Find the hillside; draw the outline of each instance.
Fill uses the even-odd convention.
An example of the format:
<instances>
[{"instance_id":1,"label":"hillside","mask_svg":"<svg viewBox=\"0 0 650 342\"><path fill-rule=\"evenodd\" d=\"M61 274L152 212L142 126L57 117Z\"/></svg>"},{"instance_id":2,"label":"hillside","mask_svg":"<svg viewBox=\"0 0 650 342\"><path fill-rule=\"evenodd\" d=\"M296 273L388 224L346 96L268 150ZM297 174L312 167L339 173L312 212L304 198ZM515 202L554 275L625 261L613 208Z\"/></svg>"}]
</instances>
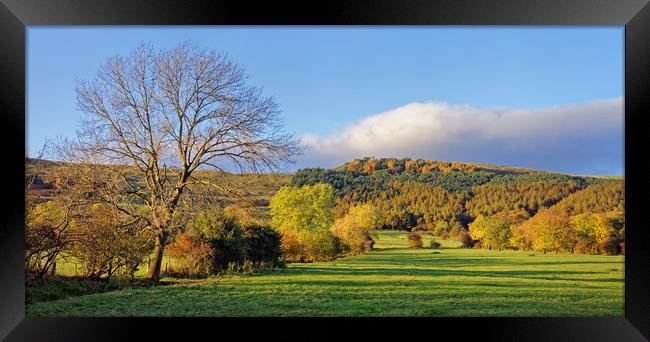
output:
<instances>
[{"instance_id":1,"label":"hillside","mask_svg":"<svg viewBox=\"0 0 650 342\"><path fill-rule=\"evenodd\" d=\"M294 174L233 174L212 170L198 170L194 176L237 190L235 194L211 191L210 198L221 205L245 202L266 219L269 199L283 185L300 186L326 182L333 187L337 200L336 215L341 216L350 206L360 203L372 203L384 213L384 227L392 229L432 228L442 222L466 228L479 215L487 216L506 211L523 210L532 217L542 208L549 208L561 201L563 207L594 207L597 202L598 212L624 211L624 177L577 176L508 166L501 166L485 164L403 159L380 159L364 158L351 161L333 169L313 168L299 170ZM47 181L39 176L30 192L38 196L46 196L49 187ZM39 159L40 173L46 175L57 163ZM30 173L37 160L26 159L26 181L31 177Z\"/></svg>"},{"instance_id":2,"label":"hillside","mask_svg":"<svg viewBox=\"0 0 650 342\"><path fill-rule=\"evenodd\" d=\"M233 190L232 192L221 192L212 188L209 194L211 200L223 205L245 202L245 206L250 206L263 216L267 216L267 209L270 198L283 185L290 184L292 174L235 174L213 170L196 170L193 176L199 179L203 179ZM54 189L48 180L48 176L60 163L52 161L26 158L25 165L26 170L25 179L26 184L32 180L37 164L39 174L30 187L28 194L38 197L42 200L47 199ZM130 172L126 169L135 184L140 183L137 172ZM172 178L176 177L175 173L171 170L168 177Z\"/></svg>"},{"instance_id":3,"label":"hillside","mask_svg":"<svg viewBox=\"0 0 650 342\"><path fill-rule=\"evenodd\" d=\"M386 158L378 159L365 158L354 160L333 169L314 168L298 170L291 181L293 185L299 186L321 182L328 183L334 187L336 194L340 196L353 192L363 193L378 190L387 190L391 182L410 183L421 183L441 187L450 192L467 191L477 186L491 184L523 184L539 182L558 184L559 183L577 183L581 188L591 184L612 181L619 181L623 178L584 176L571 175L514 167L472 163L448 162L436 161Z\"/></svg>"},{"instance_id":4,"label":"hillside","mask_svg":"<svg viewBox=\"0 0 650 342\"><path fill-rule=\"evenodd\" d=\"M591 202L598 203L598 212L624 211L624 177L601 177L568 175L514 167L467 163L403 159L380 159L364 158L354 160L334 169L311 168L297 171L291 181L294 186L312 185L318 183L327 183L332 186L337 197L337 215L343 215L350 206L360 203L370 203L378 207L384 216L384 227L391 229L430 229L443 223L465 227L480 215L488 216L503 212L523 210L527 216L533 216L541 209L551 207L569 196L574 197L572 207L595 207Z\"/></svg>"}]
</instances>

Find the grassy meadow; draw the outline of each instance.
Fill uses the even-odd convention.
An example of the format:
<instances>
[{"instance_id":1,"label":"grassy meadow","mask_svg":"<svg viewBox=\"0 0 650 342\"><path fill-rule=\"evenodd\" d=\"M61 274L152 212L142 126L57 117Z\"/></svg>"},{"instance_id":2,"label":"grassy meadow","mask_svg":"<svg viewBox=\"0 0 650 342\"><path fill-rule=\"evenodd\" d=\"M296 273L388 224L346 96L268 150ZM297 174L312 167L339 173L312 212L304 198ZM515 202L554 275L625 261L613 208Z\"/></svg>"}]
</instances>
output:
<instances>
[{"instance_id":1,"label":"grassy meadow","mask_svg":"<svg viewBox=\"0 0 650 342\"><path fill-rule=\"evenodd\" d=\"M289 264L287 268L250 275L229 275L196 280L164 278L166 285L144 288L133 288L40 302L26 306L26 316L305 316L624 316L624 256L541 253L458 248L458 243L450 240L437 240L443 245L437 249L407 249L405 232L381 231L375 237L375 250L368 254L342 258L333 261L307 264ZM424 235L425 247L433 237Z\"/></svg>"}]
</instances>

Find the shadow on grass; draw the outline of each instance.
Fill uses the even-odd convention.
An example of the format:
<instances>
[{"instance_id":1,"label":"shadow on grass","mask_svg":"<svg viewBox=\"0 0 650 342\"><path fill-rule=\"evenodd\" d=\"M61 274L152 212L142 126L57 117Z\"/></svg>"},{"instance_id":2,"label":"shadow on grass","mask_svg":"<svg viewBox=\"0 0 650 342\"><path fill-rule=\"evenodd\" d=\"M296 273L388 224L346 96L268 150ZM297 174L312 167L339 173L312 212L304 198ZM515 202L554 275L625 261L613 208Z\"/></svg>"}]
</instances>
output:
<instances>
[{"instance_id":1,"label":"shadow on grass","mask_svg":"<svg viewBox=\"0 0 650 342\"><path fill-rule=\"evenodd\" d=\"M293 276L312 275L355 276L371 276L388 277L413 276L447 277L447 276L499 278L514 278L561 281L615 282L622 282L623 278L609 278L595 279L571 277L566 277L572 275L584 275L605 274L601 272L588 271L534 270L489 271L461 270L446 270L415 268L397 268L375 267L361 268L310 267L308 268L296 268L290 269L284 274Z\"/></svg>"},{"instance_id":2,"label":"shadow on grass","mask_svg":"<svg viewBox=\"0 0 650 342\"><path fill-rule=\"evenodd\" d=\"M268 283L264 283L265 287L285 286L296 286L298 291L303 292L305 288L326 289L323 296L331 296L337 291L347 292L352 291L360 291L365 296L372 295L375 291L377 296L384 296L388 294L392 297L397 296L410 296L415 293L404 290L410 288L419 295L442 296L463 296L467 294L482 297L489 297L495 294L489 289L508 289L507 295L517 297L528 297L542 294L539 289L546 289L561 296L570 296L578 292L570 291L576 289L576 284L558 283L538 283L490 282L452 281L454 282L429 280L396 280L392 281L384 280L333 280L329 279L317 280L277 278ZM238 283L231 286L224 286L215 284L215 288L221 287L224 291L243 291L249 294L259 289L261 285L253 283ZM608 287L581 284L579 293L585 290L601 290ZM210 287L203 287L198 291L211 292ZM374 290L368 293L368 289ZM455 293L449 293L450 289Z\"/></svg>"},{"instance_id":3,"label":"shadow on grass","mask_svg":"<svg viewBox=\"0 0 650 342\"><path fill-rule=\"evenodd\" d=\"M591 264L598 265L615 265L622 266L624 261L614 261L610 260L600 261L596 260L582 261L567 261L553 260L531 261L513 261L513 257L494 256L486 257L449 257L443 253L437 254L424 254L408 255L396 253L397 254L385 254L380 257L376 255L362 256L360 260L358 259L353 263L348 263L346 259L339 259L338 263L347 267L357 267L361 264L356 261L361 261L366 265L394 265L398 267L417 265L420 266L443 267L462 267L495 266L505 265L512 266L544 266L567 265L587 265ZM311 268L311 264L293 264L293 268Z\"/></svg>"}]
</instances>

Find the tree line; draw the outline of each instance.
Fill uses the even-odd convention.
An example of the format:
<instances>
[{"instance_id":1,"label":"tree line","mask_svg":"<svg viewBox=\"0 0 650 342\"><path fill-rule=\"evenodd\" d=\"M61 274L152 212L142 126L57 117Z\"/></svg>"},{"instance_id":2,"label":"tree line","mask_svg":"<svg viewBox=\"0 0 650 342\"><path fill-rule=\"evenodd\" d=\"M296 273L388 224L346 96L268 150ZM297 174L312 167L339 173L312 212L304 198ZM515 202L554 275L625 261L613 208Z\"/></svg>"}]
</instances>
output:
<instances>
[{"instance_id":1,"label":"tree line","mask_svg":"<svg viewBox=\"0 0 650 342\"><path fill-rule=\"evenodd\" d=\"M381 213L379 220L381 229L391 229L428 231L443 238L450 237L464 240L468 246L502 249L508 248L547 251L570 251L584 253L618 253L624 250L624 181L615 179L573 176L548 173L472 168L445 170L427 170L426 178L412 170L397 168L393 172L389 167L391 159L381 159L370 164L375 168L372 174L363 172L364 165L374 159L364 158L346 164L334 170L318 169L305 169L297 171L292 181L295 186L323 183L331 184L337 197L334 212L337 217L343 216L351 208L360 204L371 204ZM467 182L461 186L457 186L459 179ZM412 164L410 159L405 159L404 164Z\"/></svg>"}]
</instances>

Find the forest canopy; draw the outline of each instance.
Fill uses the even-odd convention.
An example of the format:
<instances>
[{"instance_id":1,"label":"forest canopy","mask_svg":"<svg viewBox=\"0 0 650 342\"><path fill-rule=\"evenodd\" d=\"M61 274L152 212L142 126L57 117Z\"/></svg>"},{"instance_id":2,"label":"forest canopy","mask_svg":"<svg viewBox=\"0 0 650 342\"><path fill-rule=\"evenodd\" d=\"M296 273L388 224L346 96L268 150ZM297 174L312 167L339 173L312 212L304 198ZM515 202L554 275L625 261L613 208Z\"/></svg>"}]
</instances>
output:
<instances>
[{"instance_id":1,"label":"forest canopy","mask_svg":"<svg viewBox=\"0 0 650 342\"><path fill-rule=\"evenodd\" d=\"M573 250L595 252L599 251L598 245L609 239L617 239L616 245L624 241L624 180L618 178L579 176L545 172L520 168L467 163L388 158L366 158L354 160L334 169L315 168L298 170L292 179L292 185L298 187L323 183L331 185L336 196L335 214L337 218L343 217L350 209L361 204L372 204L381 214L379 227L386 229L430 231L439 236L459 238L467 233L479 246L498 249L509 248L560 251Z\"/></svg>"}]
</instances>

